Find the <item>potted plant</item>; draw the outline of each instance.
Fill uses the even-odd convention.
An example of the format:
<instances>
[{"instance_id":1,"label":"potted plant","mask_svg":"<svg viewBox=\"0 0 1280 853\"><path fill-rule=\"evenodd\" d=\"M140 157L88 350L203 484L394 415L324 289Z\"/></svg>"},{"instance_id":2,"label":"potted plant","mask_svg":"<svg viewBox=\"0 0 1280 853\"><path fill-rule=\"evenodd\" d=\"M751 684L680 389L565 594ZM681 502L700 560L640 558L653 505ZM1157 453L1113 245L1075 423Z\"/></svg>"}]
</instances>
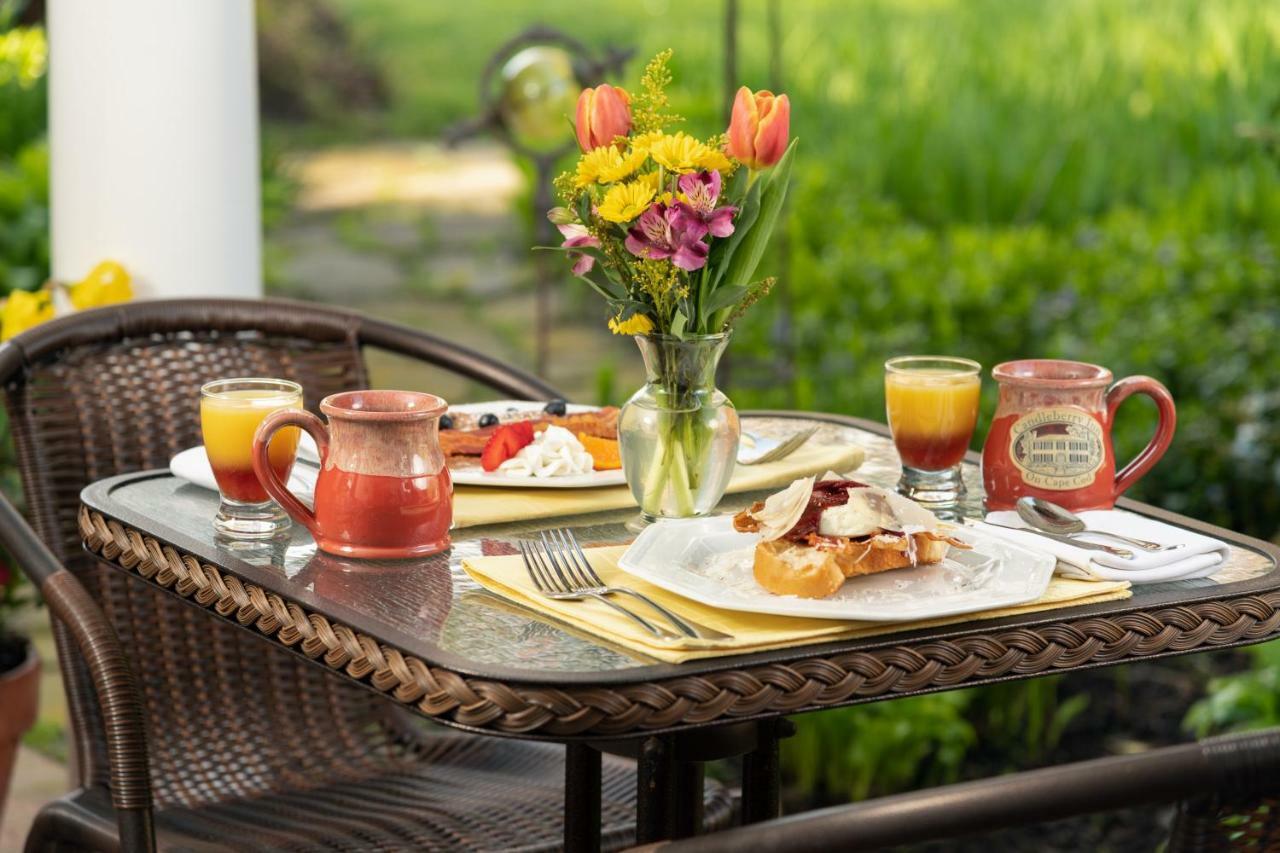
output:
<instances>
[{"instance_id":1,"label":"potted plant","mask_svg":"<svg viewBox=\"0 0 1280 853\"><path fill-rule=\"evenodd\" d=\"M17 633L12 624L13 615L26 598L21 573L7 562L0 562L0 818L2 818L19 742L23 734L30 729L36 718L39 681L39 660L34 647L28 640Z\"/></svg>"},{"instance_id":2,"label":"potted plant","mask_svg":"<svg viewBox=\"0 0 1280 853\"><path fill-rule=\"evenodd\" d=\"M563 174L556 183L561 205L547 214L566 238L559 249L569 254L574 273L607 301L613 333L634 335L645 363L647 382L623 407L619 421L619 442L624 475L646 521L710 513L724 493L734 468L738 443L738 419L731 401L715 387L716 368L737 319L771 289L775 279L755 275L787 193L794 147L789 138L790 103L786 95L739 89L727 132L703 139L673 128L683 120L668 111L669 49L649 63L637 94L606 84L581 92L574 123L582 154L574 171Z\"/></svg>"}]
</instances>

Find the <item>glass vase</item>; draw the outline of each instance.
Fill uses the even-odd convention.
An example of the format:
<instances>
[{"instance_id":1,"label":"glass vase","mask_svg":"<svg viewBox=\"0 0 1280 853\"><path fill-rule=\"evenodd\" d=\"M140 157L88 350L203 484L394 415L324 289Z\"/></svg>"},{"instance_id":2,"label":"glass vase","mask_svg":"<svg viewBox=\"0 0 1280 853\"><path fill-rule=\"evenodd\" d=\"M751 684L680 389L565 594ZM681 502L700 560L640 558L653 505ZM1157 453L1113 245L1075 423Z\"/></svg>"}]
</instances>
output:
<instances>
[{"instance_id":1,"label":"glass vase","mask_svg":"<svg viewBox=\"0 0 1280 853\"><path fill-rule=\"evenodd\" d=\"M662 518L688 518L704 515L716 508L727 487L735 465L740 433L739 418L731 401L715 387L716 369L728 343L729 333L681 338L663 335L635 336L645 364L647 382L622 408L618 427L623 473L647 523Z\"/></svg>"}]
</instances>

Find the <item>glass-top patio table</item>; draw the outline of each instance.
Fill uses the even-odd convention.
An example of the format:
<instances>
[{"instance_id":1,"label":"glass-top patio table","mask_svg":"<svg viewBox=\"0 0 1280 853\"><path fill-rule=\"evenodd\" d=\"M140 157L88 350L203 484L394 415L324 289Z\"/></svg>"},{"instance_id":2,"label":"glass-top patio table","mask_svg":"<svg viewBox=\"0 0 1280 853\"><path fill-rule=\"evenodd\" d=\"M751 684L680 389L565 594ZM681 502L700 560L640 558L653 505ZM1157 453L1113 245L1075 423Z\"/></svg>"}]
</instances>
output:
<instances>
[{"instance_id":1,"label":"glass-top patio table","mask_svg":"<svg viewBox=\"0 0 1280 853\"><path fill-rule=\"evenodd\" d=\"M566 845L575 850L598 845L600 749L639 757L638 841L693 834L701 802L701 761L744 753L743 818L765 820L777 812L777 740L786 733L786 714L1149 658L1258 642L1280 634L1280 550L1266 543L1128 500L1119 505L1229 542L1230 557L1212 578L1135 587L1129 599L918 630L672 664L657 661L553 621L482 589L460 567L467 557L515 553L514 542L541 528L569 525L585 545L625 543L630 510L455 530L451 552L418 561L348 561L318 552L306 531L295 525L291 540L219 547L210 527L218 496L158 470L100 480L83 490L80 526L86 548L117 569L180 597L215 619L228 620L437 722L482 734L566 742ZM900 468L884 426L835 415L768 412L744 415L744 427L758 433L793 431L807 420L820 422L820 439L858 443L867 453L857 479L892 487ZM969 464L966 515L980 515L982 492L976 464ZM727 496L720 510L737 510L763 495L750 493Z\"/></svg>"}]
</instances>

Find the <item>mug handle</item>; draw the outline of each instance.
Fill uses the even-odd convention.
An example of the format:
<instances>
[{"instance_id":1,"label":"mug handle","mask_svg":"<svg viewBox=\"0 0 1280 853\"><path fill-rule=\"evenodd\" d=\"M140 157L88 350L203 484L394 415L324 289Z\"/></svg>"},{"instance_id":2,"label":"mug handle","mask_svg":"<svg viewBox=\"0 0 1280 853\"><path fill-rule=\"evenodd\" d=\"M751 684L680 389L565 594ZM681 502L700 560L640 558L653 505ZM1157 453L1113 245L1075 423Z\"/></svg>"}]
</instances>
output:
<instances>
[{"instance_id":1,"label":"mug handle","mask_svg":"<svg viewBox=\"0 0 1280 853\"><path fill-rule=\"evenodd\" d=\"M319 418L307 411L296 409L282 409L268 415L257 428L253 441L252 458L255 475L265 491L284 509L287 514L307 528L315 538L317 534L315 515L295 496L279 478L269 462L268 453L270 440L278 430L286 426L297 426L309 433L316 442L322 470L328 455L329 439L327 428Z\"/></svg>"},{"instance_id":2,"label":"mug handle","mask_svg":"<svg viewBox=\"0 0 1280 853\"><path fill-rule=\"evenodd\" d=\"M1107 391L1108 429L1113 425L1116 412L1123 401L1135 393L1147 395L1153 399L1158 408L1158 422L1155 433L1148 445L1127 465L1116 474L1112 499L1117 498L1151 469L1167 450L1173 438L1176 425L1176 408L1171 394L1165 386L1153 378L1146 376L1131 376L1118 381Z\"/></svg>"}]
</instances>

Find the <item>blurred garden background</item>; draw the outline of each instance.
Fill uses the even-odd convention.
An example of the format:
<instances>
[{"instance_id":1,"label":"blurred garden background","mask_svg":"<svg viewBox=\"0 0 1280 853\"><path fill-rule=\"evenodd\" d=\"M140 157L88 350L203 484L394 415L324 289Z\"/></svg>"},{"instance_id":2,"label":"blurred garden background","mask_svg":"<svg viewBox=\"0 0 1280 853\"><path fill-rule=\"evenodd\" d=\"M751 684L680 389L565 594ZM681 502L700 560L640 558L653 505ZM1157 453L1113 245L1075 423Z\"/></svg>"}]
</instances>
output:
<instances>
[{"instance_id":1,"label":"blurred garden background","mask_svg":"<svg viewBox=\"0 0 1280 853\"><path fill-rule=\"evenodd\" d=\"M1246 0L740 0L736 8L736 81L789 93L800 151L784 231L762 268L776 273L783 289L746 319L735 339L725 388L740 408L788 405L883 419L882 363L893 354L933 352L970 356L986 365L1022 356L1078 358L1163 380L1179 403L1179 430L1172 449L1134 496L1271 540L1280 536L1280 256L1280 4ZM700 136L722 128L727 107L724 0L673 0L426 3L416 0L258 0L267 292L354 306L529 364L533 351L532 169L491 139L446 148L441 134L480 111L477 83L490 53L529 24L553 25L594 47L635 48L624 84L655 51L673 47L673 105ZM877 705L805 720L785 749L793 803L819 803L1165 742L1226 728L1280 723L1280 648L1272 647ZM0 291L36 288L48 274L43 32L37 3L0 2ZM565 272L555 283L549 379L583 402L621 402L640 381L633 343L608 335L602 305ZM1076 843L1121 850L1160 814L1075 825ZM1154 428L1154 408L1134 402L1121 414L1116 455L1132 456ZM59 750L56 715L34 737L49 751ZM379 366L382 385L410 382L390 363ZM994 383L987 382L983 415L994 409Z\"/></svg>"}]
</instances>

